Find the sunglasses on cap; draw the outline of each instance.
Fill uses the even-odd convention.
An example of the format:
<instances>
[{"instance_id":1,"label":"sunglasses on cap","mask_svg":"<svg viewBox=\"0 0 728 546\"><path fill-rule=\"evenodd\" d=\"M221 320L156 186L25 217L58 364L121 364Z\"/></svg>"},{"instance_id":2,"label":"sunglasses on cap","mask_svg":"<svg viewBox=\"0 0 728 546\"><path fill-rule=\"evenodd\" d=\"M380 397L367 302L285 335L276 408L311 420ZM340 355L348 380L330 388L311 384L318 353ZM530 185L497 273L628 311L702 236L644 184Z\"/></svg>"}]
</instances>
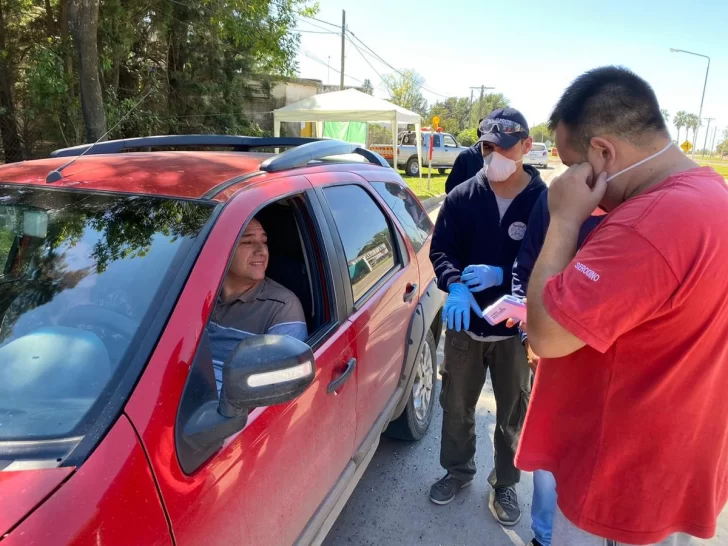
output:
<instances>
[{"instance_id":1,"label":"sunglasses on cap","mask_svg":"<svg viewBox=\"0 0 728 546\"><path fill-rule=\"evenodd\" d=\"M505 134L524 133L528 132L525 127L513 121L497 118L492 119L484 119L480 126L481 133L500 133Z\"/></svg>"}]
</instances>

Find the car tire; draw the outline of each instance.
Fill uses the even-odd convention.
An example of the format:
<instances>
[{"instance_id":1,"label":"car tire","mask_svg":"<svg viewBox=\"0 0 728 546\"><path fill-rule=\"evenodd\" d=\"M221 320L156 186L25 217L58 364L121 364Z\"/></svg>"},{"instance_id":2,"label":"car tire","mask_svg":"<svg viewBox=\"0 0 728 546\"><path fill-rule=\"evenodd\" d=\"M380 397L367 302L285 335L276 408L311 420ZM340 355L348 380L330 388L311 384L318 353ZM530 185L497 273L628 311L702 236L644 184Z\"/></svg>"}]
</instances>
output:
<instances>
[{"instance_id":1,"label":"car tire","mask_svg":"<svg viewBox=\"0 0 728 546\"><path fill-rule=\"evenodd\" d=\"M408 160L406 164L405 170L407 175L412 176L418 176L420 172L419 162L417 158L413 157Z\"/></svg>"},{"instance_id":2,"label":"car tire","mask_svg":"<svg viewBox=\"0 0 728 546\"><path fill-rule=\"evenodd\" d=\"M437 170L440 175L445 175L447 171L448 170L444 168L441 168Z\"/></svg>"},{"instance_id":3,"label":"car tire","mask_svg":"<svg viewBox=\"0 0 728 546\"><path fill-rule=\"evenodd\" d=\"M408 441L418 441L425 435L430 425L434 411L435 393L435 382L437 375L437 350L434 336L431 330L428 330L425 340L421 346L415 361L413 373L415 377L404 411L398 418L391 422L385 432L388 437Z\"/></svg>"}]
</instances>

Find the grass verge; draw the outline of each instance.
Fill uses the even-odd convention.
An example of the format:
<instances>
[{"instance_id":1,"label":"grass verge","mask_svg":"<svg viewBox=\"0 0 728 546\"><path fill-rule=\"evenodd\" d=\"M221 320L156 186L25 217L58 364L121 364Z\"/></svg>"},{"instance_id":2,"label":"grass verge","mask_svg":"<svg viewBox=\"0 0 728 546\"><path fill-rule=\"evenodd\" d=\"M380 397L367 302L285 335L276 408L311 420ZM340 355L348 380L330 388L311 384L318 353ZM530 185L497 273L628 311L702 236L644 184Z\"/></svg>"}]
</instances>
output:
<instances>
[{"instance_id":1,"label":"grass verge","mask_svg":"<svg viewBox=\"0 0 728 546\"><path fill-rule=\"evenodd\" d=\"M720 174L728 181L728 160L722 160L718 158L708 158L702 159L696 156L696 162L701 165L710 166L716 170Z\"/></svg>"},{"instance_id":2,"label":"grass verge","mask_svg":"<svg viewBox=\"0 0 728 546\"><path fill-rule=\"evenodd\" d=\"M430 186L429 190L427 178L428 168L423 169L422 178L416 177L411 177L406 175L402 172L399 173L415 194L421 201L444 194L447 175L440 175L435 168L431 173Z\"/></svg>"}]
</instances>

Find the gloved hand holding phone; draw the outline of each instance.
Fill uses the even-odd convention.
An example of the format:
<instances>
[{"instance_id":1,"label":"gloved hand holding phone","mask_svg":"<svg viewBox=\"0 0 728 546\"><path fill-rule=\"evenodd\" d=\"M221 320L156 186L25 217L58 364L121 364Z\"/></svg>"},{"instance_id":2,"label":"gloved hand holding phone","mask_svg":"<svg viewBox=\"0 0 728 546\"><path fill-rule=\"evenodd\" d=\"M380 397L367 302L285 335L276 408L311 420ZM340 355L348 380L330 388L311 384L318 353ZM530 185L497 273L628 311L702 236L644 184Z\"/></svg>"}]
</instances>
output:
<instances>
[{"instance_id":1,"label":"gloved hand holding phone","mask_svg":"<svg viewBox=\"0 0 728 546\"><path fill-rule=\"evenodd\" d=\"M467 287L461 283L454 283L449 286L449 294L443 308L443 320L447 325L447 329L459 332L462 330L468 330L470 326L470 314L471 308L477 315L482 315L482 311L478 305L474 297Z\"/></svg>"},{"instance_id":2,"label":"gloved hand holding phone","mask_svg":"<svg viewBox=\"0 0 728 546\"><path fill-rule=\"evenodd\" d=\"M471 292L480 292L488 288L502 284L503 280L503 271L501 267L486 265L470 265L465 268L461 276L461 280Z\"/></svg>"}]
</instances>

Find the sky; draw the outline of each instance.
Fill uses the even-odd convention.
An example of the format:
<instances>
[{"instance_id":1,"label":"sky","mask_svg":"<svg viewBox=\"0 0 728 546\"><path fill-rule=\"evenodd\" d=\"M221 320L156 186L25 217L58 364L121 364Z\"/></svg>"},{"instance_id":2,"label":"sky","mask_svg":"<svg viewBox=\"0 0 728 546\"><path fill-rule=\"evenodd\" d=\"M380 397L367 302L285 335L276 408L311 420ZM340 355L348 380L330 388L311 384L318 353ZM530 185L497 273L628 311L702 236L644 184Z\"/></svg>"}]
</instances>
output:
<instances>
[{"instance_id":1,"label":"sky","mask_svg":"<svg viewBox=\"0 0 728 546\"><path fill-rule=\"evenodd\" d=\"M626 66L648 81L654 88L661 106L671 114L670 129L674 137L678 134L671 117L680 110L698 114L708 60L688 54L670 52L670 48L687 50L712 57L703 107L703 120L712 116L708 142L710 147L714 126L718 126L717 144L723 131L728 128L728 0L611 0L607 2L591 0L518 1L510 0L319 0L319 20L341 25L342 9L346 11L347 29L396 69L413 68L425 78L423 93L430 105L444 96L470 96L470 87L487 86L509 98L512 106L522 111L531 126L546 121L559 96L573 79L590 68L611 64ZM299 18L298 28L302 30L298 60L300 77L338 84L341 58L340 30L320 22ZM388 98L380 76L393 72L389 67L367 55L368 63L350 41L346 42L345 62L346 85L360 85L365 78L371 79L377 97ZM698 135L698 148L703 148L706 120ZM681 130L680 140L685 140L685 129Z\"/></svg>"}]
</instances>

